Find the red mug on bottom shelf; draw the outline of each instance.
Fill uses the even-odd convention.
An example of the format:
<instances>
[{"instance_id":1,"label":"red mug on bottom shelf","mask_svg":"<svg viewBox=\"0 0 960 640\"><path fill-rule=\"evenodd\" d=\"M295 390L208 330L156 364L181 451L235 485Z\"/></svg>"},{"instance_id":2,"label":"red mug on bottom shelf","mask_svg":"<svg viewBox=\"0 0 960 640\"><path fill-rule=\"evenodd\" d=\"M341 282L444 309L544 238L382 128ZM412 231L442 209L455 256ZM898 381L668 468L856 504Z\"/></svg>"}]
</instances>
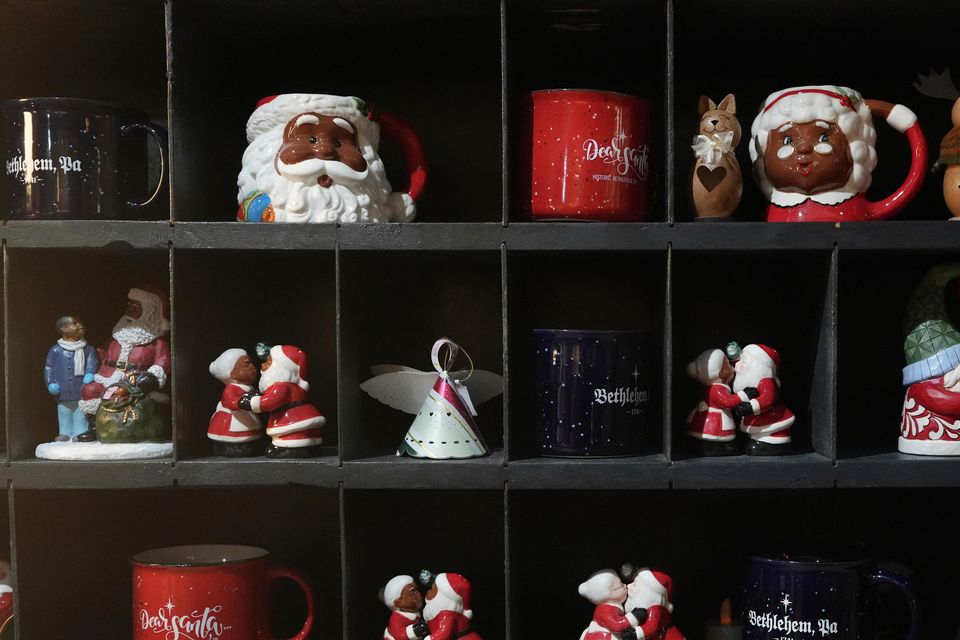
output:
<instances>
[{"instance_id":1,"label":"red mug on bottom shelf","mask_svg":"<svg viewBox=\"0 0 960 640\"><path fill-rule=\"evenodd\" d=\"M313 627L314 615L313 592L306 579L293 570L276 566L270 561L268 549L238 545L190 545L155 549L142 552L133 557L133 640L261 640L271 637L268 586L274 580L285 578L298 582L306 597L306 619L301 630L289 640L305 640Z\"/></svg>"}]
</instances>

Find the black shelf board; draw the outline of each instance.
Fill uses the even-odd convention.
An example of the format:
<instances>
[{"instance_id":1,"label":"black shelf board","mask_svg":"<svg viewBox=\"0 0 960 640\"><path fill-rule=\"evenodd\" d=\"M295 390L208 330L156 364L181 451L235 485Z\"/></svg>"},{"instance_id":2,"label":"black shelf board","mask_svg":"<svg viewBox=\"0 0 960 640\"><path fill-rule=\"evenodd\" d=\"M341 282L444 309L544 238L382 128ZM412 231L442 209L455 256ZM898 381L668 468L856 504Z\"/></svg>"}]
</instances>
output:
<instances>
[{"instance_id":1,"label":"black shelf board","mask_svg":"<svg viewBox=\"0 0 960 640\"><path fill-rule=\"evenodd\" d=\"M780 223L762 222L707 221L676 223L673 230L672 247L676 251L699 250L832 250L836 237L836 226L829 223Z\"/></svg>"},{"instance_id":2,"label":"black shelf board","mask_svg":"<svg viewBox=\"0 0 960 640\"><path fill-rule=\"evenodd\" d=\"M884 452L841 457L837 462L836 474L838 487L960 487L960 458L947 456L921 456L904 454L897 452Z\"/></svg>"},{"instance_id":3,"label":"black shelf board","mask_svg":"<svg viewBox=\"0 0 960 640\"><path fill-rule=\"evenodd\" d=\"M113 220L109 221L77 220L10 220L3 225L3 234L8 246L28 248L102 248L112 246L142 248L167 248L172 240L172 229L169 221L127 221Z\"/></svg>"},{"instance_id":4,"label":"black shelf board","mask_svg":"<svg viewBox=\"0 0 960 640\"><path fill-rule=\"evenodd\" d=\"M665 489L669 487L669 468L665 455L660 453L640 456L619 458L533 458L511 461L507 469L510 489L579 489L598 490L621 489Z\"/></svg>"},{"instance_id":5,"label":"black shelf board","mask_svg":"<svg viewBox=\"0 0 960 640\"><path fill-rule=\"evenodd\" d=\"M835 236L841 250L906 251L932 251L957 250L960 245L960 223L954 224L951 220L960 220L956 218L947 219L945 211L944 220L902 221L896 220L839 224Z\"/></svg>"},{"instance_id":6,"label":"black shelf board","mask_svg":"<svg viewBox=\"0 0 960 640\"><path fill-rule=\"evenodd\" d=\"M337 226L330 224L261 224L230 222L175 222L173 233L174 247L178 249L233 249L290 250L334 250L337 238Z\"/></svg>"},{"instance_id":7,"label":"black shelf board","mask_svg":"<svg viewBox=\"0 0 960 640\"><path fill-rule=\"evenodd\" d=\"M36 459L11 461L9 465L9 477L15 489L94 489L168 487L174 485L174 471L172 459L163 459L108 461L60 461Z\"/></svg>"},{"instance_id":8,"label":"black shelf board","mask_svg":"<svg viewBox=\"0 0 960 640\"><path fill-rule=\"evenodd\" d=\"M340 484L339 460L334 449L333 453L316 458L279 460L269 459L262 456L249 458L231 458L215 457L180 460L175 464L175 476L180 486L217 486L221 485L242 486L271 486L292 484L334 488Z\"/></svg>"},{"instance_id":9,"label":"black shelf board","mask_svg":"<svg viewBox=\"0 0 960 640\"><path fill-rule=\"evenodd\" d=\"M344 461L342 465L344 488L351 489L503 489L506 476L503 450L497 448L486 457L461 460L429 460L391 455Z\"/></svg>"},{"instance_id":10,"label":"black shelf board","mask_svg":"<svg viewBox=\"0 0 960 640\"><path fill-rule=\"evenodd\" d=\"M834 465L829 459L817 453L813 452L782 456L755 456L703 457L675 460L670 471L675 489L731 489L752 488L756 489L795 488L828 488L834 486Z\"/></svg>"},{"instance_id":11,"label":"black shelf board","mask_svg":"<svg viewBox=\"0 0 960 640\"><path fill-rule=\"evenodd\" d=\"M526 222L510 223L507 228L506 241L508 250L600 250L605 251L628 250L642 250L665 251L672 234L671 224L663 222L642 223L622 222L583 222L557 221L555 222Z\"/></svg>"},{"instance_id":12,"label":"black shelf board","mask_svg":"<svg viewBox=\"0 0 960 640\"><path fill-rule=\"evenodd\" d=\"M348 224L340 227L338 233L341 249L349 250L498 250L503 240L504 228L501 222L439 223L415 223Z\"/></svg>"}]
</instances>

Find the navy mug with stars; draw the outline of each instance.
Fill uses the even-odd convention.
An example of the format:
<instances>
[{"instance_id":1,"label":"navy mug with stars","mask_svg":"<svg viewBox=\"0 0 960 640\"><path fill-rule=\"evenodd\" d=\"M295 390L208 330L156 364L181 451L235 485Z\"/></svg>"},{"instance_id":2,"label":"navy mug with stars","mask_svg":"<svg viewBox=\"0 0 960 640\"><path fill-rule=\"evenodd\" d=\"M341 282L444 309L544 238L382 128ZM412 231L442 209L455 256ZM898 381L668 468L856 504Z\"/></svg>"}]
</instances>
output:
<instances>
[{"instance_id":1,"label":"navy mug with stars","mask_svg":"<svg viewBox=\"0 0 960 640\"><path fill-rule=\"evenodd\" d=\"M909 629L901 637L911 640L917 639L919 627L919 611L915 594L908 580L896 572L879 569L870 560L838 560L817 556L793 556L751 557L745 593L742 627L743 639L751 640L873 640L879 633L876 617L878 584L889 583L898 588L906 597L910 613Z\"/></svg>"},{"instance_id":2,"label":"navy mug with stars","mask_svg":"<svg viewBox=\"0 0 960 640\"><path fill-rule=\"evenodd\" d=\"M648 354L649 334L636 331L592 331L539 329L535 332L536 354L536 444L538 455L566 457L628 456L639 454L642 445L644 425L649 403Z\"/></svg>"}]
</instances>

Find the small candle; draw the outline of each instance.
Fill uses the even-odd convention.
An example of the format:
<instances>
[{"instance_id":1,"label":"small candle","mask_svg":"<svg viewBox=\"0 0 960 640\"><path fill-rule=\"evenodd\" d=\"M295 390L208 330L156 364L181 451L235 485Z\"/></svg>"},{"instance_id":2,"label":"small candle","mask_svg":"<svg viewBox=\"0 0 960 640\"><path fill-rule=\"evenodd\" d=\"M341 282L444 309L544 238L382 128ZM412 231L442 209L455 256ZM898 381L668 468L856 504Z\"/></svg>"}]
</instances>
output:
<instances>
[{"instance_id":1,"label":"small candle","mask_svg":"<svg viewBox=\"0 0 960 640\"><path fill-rule=\"evenodd\" d=\"M720 618L717 620L710 620L705 625L705 640L741 640L742 637L741 626L738 620L734 620L732 616L732 607L729 597L722 602L720 610Z\"/></svg>"}]
</instances>

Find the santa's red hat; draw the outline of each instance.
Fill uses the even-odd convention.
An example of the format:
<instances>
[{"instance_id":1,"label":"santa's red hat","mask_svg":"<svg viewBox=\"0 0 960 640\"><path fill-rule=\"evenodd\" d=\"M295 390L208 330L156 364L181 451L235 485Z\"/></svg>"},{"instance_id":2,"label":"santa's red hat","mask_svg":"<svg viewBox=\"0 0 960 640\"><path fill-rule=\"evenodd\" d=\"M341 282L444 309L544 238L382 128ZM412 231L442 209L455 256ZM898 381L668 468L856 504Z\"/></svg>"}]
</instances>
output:
<instances>
[{"instance_id":1,"label":"santa's red hat","mask_svg":"<svg viewBox=\"0 0 960 640\"><path fill-rule=\"evenodd\" d=\"M773 368L774 374L779 376L780 368L780 356L776 350L764 344L754 344L752 345L747 345L744 349L745 352L749 351L751 355L763 361L768 361Z\"/></svg>"},{"instance_id":2,"label":"santa's red hat","mask_svg":"<svg viewBox=\"0 0 960 640\"><path fill-rule=\"evenodd\" d=\"M673 607L673 587L672 578L668 575L658 570L642 569L638 574L636 578L652 592L665 599L667 608L672 611Z\"/></svg>"},{"instance_id":3,"label":"santa's red hat","mask_svg":"<svg viewBox=\"0 0 960 640\"><path fill-rule=\"evenodd\" d=\"M462 614L468 618L472 618L471 599L471 585L464 576L456 573L441 573L436 576L435 583L439 591L452 600L459 603L462 608Z\"/></svg>"},{"instance_id":4,"label":"santa's red hat","mask_svg":"<svg viewBox=\"0 0 960 640\"><path fill-rule=\"evenodd\" d=\"M278 366L296 374L296 384L305 390L309 390L309 385L306 379L308 377L307 364L307 356L302 350L295 346L289 345L275 345L270 350L270 355L272 359L272 366Z\"/></svg>"}]
</instances>

